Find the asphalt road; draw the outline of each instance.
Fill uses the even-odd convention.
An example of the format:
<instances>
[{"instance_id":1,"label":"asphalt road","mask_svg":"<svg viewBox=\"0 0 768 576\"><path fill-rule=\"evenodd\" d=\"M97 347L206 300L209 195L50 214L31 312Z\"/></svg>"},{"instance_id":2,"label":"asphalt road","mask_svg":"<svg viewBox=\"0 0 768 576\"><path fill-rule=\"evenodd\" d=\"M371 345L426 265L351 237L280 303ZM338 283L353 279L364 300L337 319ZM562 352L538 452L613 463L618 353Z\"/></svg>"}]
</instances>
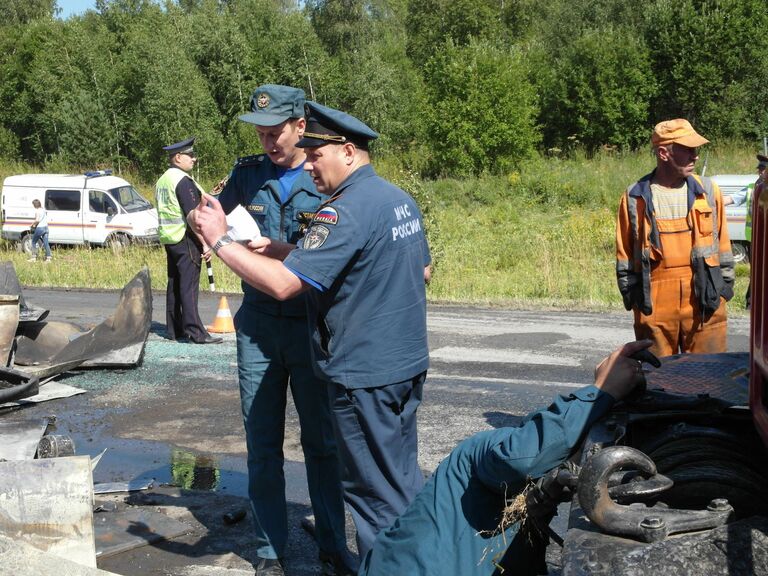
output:
<instances>
[{"instance_id":1,"label":"asphalt road","mask_svg":"<svg viewBox=\"0 0 768 576\"><path fill-rule=\"evenodd\" d=\"M250 565L255 556L250 537L250 518L232 526L222 524L221 514L247 507L245 453L239 409L233 334L226 335L222 345L200 346L164 341L164 294L154 294L153 325L143 366L135 370L82 372L65 378L65 382L87 390L86 394L15 412L7 417L28 418L55 412L61 428L75 438L78 454L108 452L93 474L96 482L121 481L151 477L164 486L151 491L112 497L122 507L146 507L190 524L192 532L186 536L100 559L99 566L120 574L169 574L198 576L253 574ZM594 366L617 346L633 339L630 314L506 310L432 305L428 311L431 366L419 415L420 465L428 475L458 441L478 431L517 423L526 413L548 403L554 395L591 383ZM288 576L317 574L316 548L298 523L311 512L308 504L295 410L289 405L286 428L286 481L291 529L286 568ZM75 322L87 327L109 316L117 302L117 293L107 292L28 289L24 296L35 306L51 309L49 318ZM729 319L729 350L747 351L748 317ZM201 317L208 322L214 319L221 295L202 293L200 304ZM232 314L238 309L239 295L227 296ZM350 546L354 544L353 529L348 521Z\"/></svg>"}]
</instances>

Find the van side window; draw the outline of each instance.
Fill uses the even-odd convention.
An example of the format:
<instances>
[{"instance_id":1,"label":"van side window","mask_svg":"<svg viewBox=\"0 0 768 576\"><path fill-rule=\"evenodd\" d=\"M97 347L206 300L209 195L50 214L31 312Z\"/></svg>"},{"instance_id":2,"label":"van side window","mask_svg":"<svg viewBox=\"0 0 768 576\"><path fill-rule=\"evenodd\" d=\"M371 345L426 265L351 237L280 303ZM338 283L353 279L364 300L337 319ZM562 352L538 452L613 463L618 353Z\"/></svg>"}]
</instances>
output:
<instances>
[{"instance_id":1,"label":"van side window","mask_svg":"<svg viewBox=\"0 0 768 576\"><path fill-rule=\"evenodd\" d=\"M76 212L80 211L80 206L81 192L78 190L46 190L45 195L45 206L46 210L50 210L71 211Z\"/></svg>"},{"instance_id":2,"label":"van side window","mask_svg":"<svg viewBox=\"0 0 768 576\"><path fill-rule=\"evenodd\" d=\"M117 214L117 207L112 199L108 195L103 192L95 190L89 190L89 207L92 212L95 212L107 214Z\"/></svg>"}]
</instances>

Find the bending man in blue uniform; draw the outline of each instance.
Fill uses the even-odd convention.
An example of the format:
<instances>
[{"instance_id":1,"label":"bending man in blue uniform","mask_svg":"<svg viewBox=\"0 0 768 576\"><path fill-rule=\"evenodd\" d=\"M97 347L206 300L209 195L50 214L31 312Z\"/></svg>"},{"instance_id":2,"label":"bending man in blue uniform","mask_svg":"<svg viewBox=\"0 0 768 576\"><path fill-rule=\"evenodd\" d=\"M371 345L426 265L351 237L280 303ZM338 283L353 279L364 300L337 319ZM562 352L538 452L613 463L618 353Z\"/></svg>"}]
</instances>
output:
<instances>
[{"instance_id":1,"label":"bending man in blue uniform","mask_svg":"<svg viewBox=\"0 0 768 576\"><path fill-rule=\"evenodd\" d=\"M638 351L650 347L653 341L646 340L627 344L604 360L595 371L595 384L556 399L548 408L530 414L519 427L503 428L479 433L461 442L440 465L411 505L390 527L379 534L370 552L363 562L358 576L418 575L423 576L489 576L497 574L547 574L544 543L531 544L528 534L519 531L519 524L513 522L503 530L498 528L506 503L524 490L530 479L537 479L564 462L572 453L589 427L644 380L639 361L627 357Z\"/></svg>"},{"instance_id":2,"label":"bending man in blue uniform","mask_svg":"<svg viewBox=\"0 0 768 576\"><path fill-rule=\"evenodd\" d=\"M431 259L418 206L408 194L377 176L370 163L367 144L378 135L355 117L314 103L308 103L309 117L303 139L297 145L306 149L308 170L319 192L329 197L316 214L298 247L276 242L249 245L260 254L228 241L222 208L213 198L206 196L191 217L195 227L210 242L221 259L246 282L281 301L309 292L313 358L317 372L327 381L341 463L344 494L357 528L358 551L365 556L378 532L391 524L405 509L424 484L417 460L416 410L420 402L428 364L425 279Z\"/></svg>"},{"instance_id":3,"label":"bending man in blue uniform","mask_svg":"<svg viewBox=\"0 0 768 576\"><path fill-rule=\"evenodd\" d=\"M244 301L234 318L237 335L238 370L241 402L248 454L249 494L255 521L258 560L256 566L256 575L277 576L283 574L281 563L288 536L283 449L287 389L289 384L299 418L309 492L315 519L315 535L319 546L323 575L348 574L344 510L338 459L329 403L324 384L313 372L305 297L302 293L282 301L243 281ZM251 99L251 111L239 119L254 125L265 153L238 159L218 198L227 214L239 205L244 207L256 221L263 236L293 245L298 241L317 210L321 197L308 173L304 170L305 152L296 146L306 127L304 115L305 95L303 90L281 85L264 85L256 88Z\"/></svg>"}]
</instances>

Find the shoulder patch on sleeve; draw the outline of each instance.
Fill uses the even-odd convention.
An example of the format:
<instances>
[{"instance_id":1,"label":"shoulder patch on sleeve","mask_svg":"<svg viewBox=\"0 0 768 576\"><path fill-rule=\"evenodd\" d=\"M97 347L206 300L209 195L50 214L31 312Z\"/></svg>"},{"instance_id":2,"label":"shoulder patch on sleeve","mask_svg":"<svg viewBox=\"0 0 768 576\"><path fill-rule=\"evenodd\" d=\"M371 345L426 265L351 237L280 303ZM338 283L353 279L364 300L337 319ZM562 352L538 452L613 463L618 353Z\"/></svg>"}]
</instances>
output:
<instances>
[{"instance_id":1,"label":"shoulder patch on sleeve","mask_svg":"<svg viewBox=\"0 0 768 576\"><path fill-rule=\"evenodd\" d=\"M316 213L314 218L313 223L333 225L335 226L338 223L339 217L338 213L336 209L330 206L325 206Z\"/></svg>"},{"instance_id":2,"label":"shoulder patch on sleeve","mask_svg":"<svg viewBox=\"0 0 768 576\"><path fill-rule=\"evenodd\" d=\"M306 234L303 240L303 248L307 250L317 249L323 245L330 234L330 229L321 225L313 225Z\"/></svg>"}]
</instances>

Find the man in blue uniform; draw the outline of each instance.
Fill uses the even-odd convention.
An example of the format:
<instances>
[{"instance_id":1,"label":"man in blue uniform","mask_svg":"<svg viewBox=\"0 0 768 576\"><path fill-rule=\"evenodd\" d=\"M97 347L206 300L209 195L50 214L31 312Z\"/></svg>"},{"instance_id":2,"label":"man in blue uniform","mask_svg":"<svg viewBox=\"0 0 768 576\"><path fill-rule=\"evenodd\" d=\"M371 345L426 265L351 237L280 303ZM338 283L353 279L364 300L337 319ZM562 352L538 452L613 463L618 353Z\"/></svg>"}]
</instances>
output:
<instances>
[{"instance_id":1,"label":"man in blue uniform","mask_svg":"<svg viewBox=\"0 0 768 576\"><path fill-rule=\"evenodd\" d=\"M168 155L169 167L156 183L156 196L159 220L158 236L165 249L167 258L166 331L168 339L186 339L190 342L200 344L220 343L223 339L209 335L199 316L198 305L199 281L202 259L211 260L211 251L186 224L185 216L198 205L203 191L189 174L197 161L193 146L195 137L162 148Z\"/></svg>"},{"instance_id":2,"label":"man in blue uniform","mask_svg":"<svg viewBox=\"0 0 768 576\"><path fill-rule=\"evenodd\" d=\"M650 346L651 340L628 343L597 366L594 384L557 399L547 408L530 414L520 426L481 432L460 443L440 465L411 505L390 527L379 534L370 552L363 562L358 576L418 575L423 576L489 576L499 574L546 574L543 542L538 542L519 530L519 524L513 521L507 526L499 527L503 509L530 481L541 477L564 462L572 453L589 427L644 380L639 361L630 359L631 355Z\"/></svg>"},{"instance_id":3,"label":"man in blue uniform","mask_svg":"<svg viewBox=\"0 0 768 576\"><path fill-rule=\"evenodd\" d=\"M345 574L346 539L343 498L339 474L339 465L328 399L323 382L315 375L312 367L305 297L301 295L281 301L243 281L244 300L234 319L237 335L238 367L242 411L246 433L251 507L254 515L259 559L256 574L282 574L281 559L285 550L288 532L282 450L285 426L286 395L289 384L299 417L308 484L315 520L315 535L319 545L324 574ZM296 146L306 127L304 115L305 96L303 90L282 85L264 85L256 88L251 99L251 112L240 116L241 120L255 125L264 153L239 159L217 199L227 214L239 205L244 207L257 222L263 236L295 246L322 200L304 167L306 156L303 149Z\"/></svg>"},{"instance_id":4,"label":"man in blue uniform","mask_svg":"<svg viewBox=\"0 0 768 576\"><path fill-rule=\"evenodd\" d=\"M420 212L411 196L377 176L370 163L367 144L378 135L362 122L342 112L308 102L309 122L299 146L307 149L306 167L320 193L330 196L319 209L298 248L273 243L251 243L261 254L229 242L221 209L215 201L205 196L192 218L197 230L212 243L220 258L248 283L282 300L308 290L311 297L312 353L318 373L327 381L342 464L344 493L357 528L358 551L364 556L377 534L403 512L424 483L417 459L416 410L420 403L428 362L425 280L430 258Z\"/></svg>"}]
</instances>

